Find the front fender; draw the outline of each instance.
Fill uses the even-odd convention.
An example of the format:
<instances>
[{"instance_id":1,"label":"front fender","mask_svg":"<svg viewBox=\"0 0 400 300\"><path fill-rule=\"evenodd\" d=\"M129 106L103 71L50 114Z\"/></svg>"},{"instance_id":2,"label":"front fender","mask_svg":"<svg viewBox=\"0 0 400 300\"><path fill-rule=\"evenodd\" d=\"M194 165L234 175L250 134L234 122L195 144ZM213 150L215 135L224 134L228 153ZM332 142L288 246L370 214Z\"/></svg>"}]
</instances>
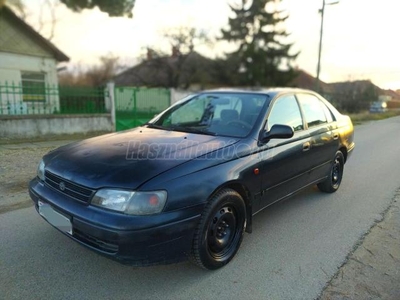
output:
<instances>
[{"instance_id":1,"label":"front fender","mask_svg":"<svg viewBox=\"0 0 400 300\"><path fill-rule=\"evenodd\" d=\"M175 210L194 205L205 204L214 192L225 186L232 186L236 184L242 185L248 193L250 203L254 204L255 195L261 190L261 177L255 174L254 170L257 166L259 162L258 154L250 154L250 155L225 162L187 174L174 177L174 170L169 171L154 178L142 186L140 190L157 190L162 189L168 191L168 199L165 211ZM200 159L193 163L202 163Z\"/></svg>"}]
</instances>

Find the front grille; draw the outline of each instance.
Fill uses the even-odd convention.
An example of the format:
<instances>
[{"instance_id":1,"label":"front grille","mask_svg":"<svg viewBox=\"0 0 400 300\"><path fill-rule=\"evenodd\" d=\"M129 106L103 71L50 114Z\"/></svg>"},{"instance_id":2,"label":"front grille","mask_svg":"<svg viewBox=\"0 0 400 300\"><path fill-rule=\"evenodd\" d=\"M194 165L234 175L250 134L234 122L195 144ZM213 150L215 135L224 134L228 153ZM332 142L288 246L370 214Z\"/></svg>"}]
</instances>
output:
<instances>
[{"instance_id":1,"label":"front grille","mask_svg":"<svg viewBox=\"0 0 400 300\"><path fill-rule=\"evenodd\" d=\"M51 173L52 172L45 171L45 181L46 185L47 185L61 193L62 193L82 202L88 203L94 193L94 190L85 187L64 179L56 175Z\"/></svg>"}]
</instances>

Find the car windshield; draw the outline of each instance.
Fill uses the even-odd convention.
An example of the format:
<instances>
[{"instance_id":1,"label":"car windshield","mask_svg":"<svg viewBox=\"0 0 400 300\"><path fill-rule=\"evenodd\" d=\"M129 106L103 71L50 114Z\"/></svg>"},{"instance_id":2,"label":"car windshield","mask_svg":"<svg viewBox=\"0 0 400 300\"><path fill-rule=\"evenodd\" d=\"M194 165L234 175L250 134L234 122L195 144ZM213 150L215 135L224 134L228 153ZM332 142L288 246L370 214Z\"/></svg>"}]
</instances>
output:
<instances>
[{"instance_id":1,"label":"car windshield","mask_svg":"<svg viewBox=\"0 0 400 300\"><path fill-rule=\"evenodd\" d=\"M236 137L244 137L248 135L253 127L268 97L267 95L258 94L236 93L208 93L195 96L188 100L174 106L146 124L150 127L167 130L171 130L213 135L218 135Z\"/></svg>"}]
</instances>

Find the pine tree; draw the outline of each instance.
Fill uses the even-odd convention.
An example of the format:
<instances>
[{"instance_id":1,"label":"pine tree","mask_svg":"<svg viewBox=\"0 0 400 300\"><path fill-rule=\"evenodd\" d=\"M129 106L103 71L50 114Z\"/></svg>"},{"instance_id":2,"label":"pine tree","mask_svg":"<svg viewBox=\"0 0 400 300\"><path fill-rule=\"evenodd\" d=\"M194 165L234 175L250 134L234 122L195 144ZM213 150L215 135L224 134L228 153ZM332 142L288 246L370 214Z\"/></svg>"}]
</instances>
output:
<instances>
[{"instance_id":1,"label":"pine tree","mask_svg":"<svg viewBox=\"0 0 400 300\"><path fill-rule=\"evenodd\" d=\"M292 44L285 44L283 40L289 35L285 30L280 29L280 25L287 19L287 16L281 17L282 11L266 11L267 4L279 2L281 0L253 0L251 4L247 4L248 0L242 0L242 4L238 7L230 6L236 17L229 18L229 29L222 31L222 39L239 45L239 49L228 55L228 59L237 58L233 60L238 62L236 67L239 74L240 81L239 85L258 86L284 86L290 83L296 75L296 73L291 66L291 62L296 58L298 54L290 54Z\"/></svg>"}]
</instances>

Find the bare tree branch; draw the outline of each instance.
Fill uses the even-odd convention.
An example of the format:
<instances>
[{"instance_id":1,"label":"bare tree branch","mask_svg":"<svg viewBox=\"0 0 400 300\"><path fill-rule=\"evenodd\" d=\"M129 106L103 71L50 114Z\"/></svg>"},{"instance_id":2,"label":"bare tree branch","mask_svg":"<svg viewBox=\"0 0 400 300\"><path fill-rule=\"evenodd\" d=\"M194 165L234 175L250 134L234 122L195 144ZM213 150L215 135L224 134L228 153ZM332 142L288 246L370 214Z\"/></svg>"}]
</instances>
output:
<instances>
[{"instance_id":1,"label":"bare tree branch","mask_svg":"<svg viewBox=\"0 0 400 300\"><path fill-rule=\"evenodd\" d=\"M55 29L58 21L56 14L56 10L59 4L59 2L51 2L51 0L47 0L45 1L49 9L50 14L51 18L50 23L51 21L50 29L50 33L47 39L51 41L54 37L55 33Z\"/></svg>"}]
</instances>

